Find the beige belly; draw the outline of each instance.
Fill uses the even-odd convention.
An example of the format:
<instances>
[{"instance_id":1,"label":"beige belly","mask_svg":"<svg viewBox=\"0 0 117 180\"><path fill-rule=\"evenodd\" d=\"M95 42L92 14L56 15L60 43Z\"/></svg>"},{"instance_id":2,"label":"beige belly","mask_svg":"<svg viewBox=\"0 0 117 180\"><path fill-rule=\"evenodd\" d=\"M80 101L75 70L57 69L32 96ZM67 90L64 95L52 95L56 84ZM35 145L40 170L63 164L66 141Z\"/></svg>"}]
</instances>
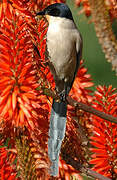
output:
<instances>
[{"instance_id":1,"label":"beige belly","mask_svg":"<svg viewBox=\"0 0 117 180\"><path fill-rule=\"evenodd\" d=\"M50 59L50 61L53 65L55 69L56 73L57 76L61 79L71 79L73 76L75 70L76 64L76 52L75 43L73 44L72 42L72 45L70 40L69 42L68 38L64 43L62 39L62 41L58 38L55 42L54 38L47 41L47 47Z\"/></svg>"},{"instance_id":2,"label":"beige belly","mask_svg":"<svg viewBox=\"0 0 117 180\"><path fill-rule=\"evenodd\" d=\"M51 64L50 69L54 77L56 84L60 90L61 92L64 88L65 81L67 84L71 84L73 80L75 71L76 69L76 42L73 36L73 34L69 29L63 29L65 28L60 29L60 27L55 27L57 29L53 29L54 27L52 26L48 29L47 36L47 49L48 51Z\"/></svg>"}]
</instances>

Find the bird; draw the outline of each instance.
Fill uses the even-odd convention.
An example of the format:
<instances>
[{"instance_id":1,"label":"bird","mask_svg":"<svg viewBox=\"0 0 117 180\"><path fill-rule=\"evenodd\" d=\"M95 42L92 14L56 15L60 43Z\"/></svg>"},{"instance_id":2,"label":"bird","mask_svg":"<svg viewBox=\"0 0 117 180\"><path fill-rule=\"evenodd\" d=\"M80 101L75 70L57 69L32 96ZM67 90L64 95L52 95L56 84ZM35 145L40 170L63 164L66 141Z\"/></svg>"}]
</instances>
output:
<instances>
[{"instance_id":1,"label":"bird","mask_svg":"<svg viewBox=\"0 0 117 180\"><path fill-rule=\"evenodd\" d=\"M50 120L49 132L48 145L48 155L51 162L51 164L49 172L50 175L55 177L58 176L59 170L59 156L62 142L64 138L65 134L66 127L67 111L67 103L66 99L72 87L75 77L77 73L81 58L82 58L82 51L83 43L82 36L74 21L71 10L70 9L66 4L62 3L55 3L48 6L43 10L39 12L36 13L36 16L43 16L47 19L48 23L48 27L46 40L47 38L46 48L48 53L49 61L48 65L55 81L55 87L57 92L60 97L60 101L53 100L51 111Z\"/></svg>"}]
</instances>

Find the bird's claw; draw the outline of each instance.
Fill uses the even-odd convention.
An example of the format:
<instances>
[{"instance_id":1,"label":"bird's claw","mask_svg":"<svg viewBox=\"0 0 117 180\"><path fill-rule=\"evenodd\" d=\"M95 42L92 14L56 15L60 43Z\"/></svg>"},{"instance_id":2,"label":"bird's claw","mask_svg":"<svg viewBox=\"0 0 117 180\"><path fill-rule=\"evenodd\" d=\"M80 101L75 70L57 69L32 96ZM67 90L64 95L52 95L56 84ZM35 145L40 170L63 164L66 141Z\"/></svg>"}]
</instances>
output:
<instances>
[{"instance_id":1,"label":"bird's claw","mask_svg":"<svg viewBox=\"0 0 117 180\"><path fill-rule=\"evenodd\" d=\"M63 91L59 93L60 99L61 101L65 102L66 100L66 94L64 89Z\"/></svg>"}]
</instances>

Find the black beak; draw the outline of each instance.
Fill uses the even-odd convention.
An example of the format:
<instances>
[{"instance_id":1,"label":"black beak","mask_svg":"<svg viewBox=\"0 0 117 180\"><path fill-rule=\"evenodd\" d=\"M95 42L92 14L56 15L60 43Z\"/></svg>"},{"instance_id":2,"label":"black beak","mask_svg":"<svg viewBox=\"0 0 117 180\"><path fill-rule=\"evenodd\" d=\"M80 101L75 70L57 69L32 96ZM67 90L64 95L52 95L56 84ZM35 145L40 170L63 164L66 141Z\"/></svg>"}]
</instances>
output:
<instances>
[{"instance_id":1,"label":"black beak","mask_svg":"<svg viewBox=\"0 0 117 180\"><path fill-rule=\"evenodd\" d=\"M41 16L45 15L45 11L41 11L37 13L36 12L36 16L41 15L43 15Z\"/></svg>"}]
</instances>

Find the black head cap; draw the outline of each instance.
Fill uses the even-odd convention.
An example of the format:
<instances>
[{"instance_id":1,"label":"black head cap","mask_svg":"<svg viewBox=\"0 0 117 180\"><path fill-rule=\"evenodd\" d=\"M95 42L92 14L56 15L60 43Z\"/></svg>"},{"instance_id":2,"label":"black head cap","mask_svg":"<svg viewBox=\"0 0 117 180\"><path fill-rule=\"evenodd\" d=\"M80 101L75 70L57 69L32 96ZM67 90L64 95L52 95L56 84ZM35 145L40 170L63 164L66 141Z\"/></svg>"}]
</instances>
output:
<instances>
[{"instance_id":1,"label":"black head cap","mask_svg":"<svg viewBox=\"0 0 117 180\"><path fill-rule=\"evenodd\" d=\"M69 8L66 4L62 3L54 3L56 4L52 4L47 7L42 11L36 14L39 15L48 15L57 17L61 17L73 20L72 14Z\"/></svg>"}]
</instances>

